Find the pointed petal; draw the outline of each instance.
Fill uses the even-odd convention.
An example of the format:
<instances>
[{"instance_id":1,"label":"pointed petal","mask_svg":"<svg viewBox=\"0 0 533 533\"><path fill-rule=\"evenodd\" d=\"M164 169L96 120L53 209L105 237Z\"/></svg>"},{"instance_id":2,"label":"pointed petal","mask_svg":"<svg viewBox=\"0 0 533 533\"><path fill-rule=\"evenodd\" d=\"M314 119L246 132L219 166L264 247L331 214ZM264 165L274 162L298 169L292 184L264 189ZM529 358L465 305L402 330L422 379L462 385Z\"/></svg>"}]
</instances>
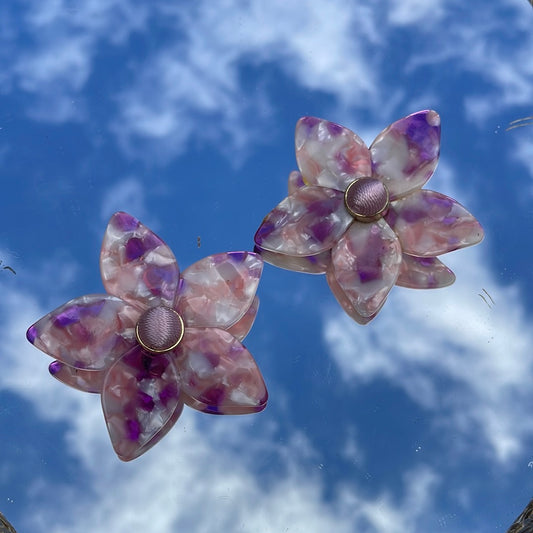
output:
<instances>
[{"instance_id":1,"label":"pointed petal","mask_svg":"<svg viewBox=\"0 0 533 533\"><path fill-rule=\"evenodd\" d=\"M454 273L438 259L434 257L418 257L402 254L402 261L399 275L395 285L417 289L426 289L446 287L454 283L455 279Z\"/></svg>"},{"instance_id":2,"label":"pointed petal","mask_svg":"<svg viewBox=\"0 0 533 533\"><path fill-rule=\"evenodd\" d=\"M126 213L118 212L111 217L104 238L100 258L100 265L103 284L108 292L143 309L161 304L171 307L173 303L179 280L179 270L177 262L171 250L158 236L132 216Z\"/></svg>"},{"instance_id":3,"label":"pointed petal","mask_svg":"<svg viewBox=\"0 0 533 533\"><path fill-rule=\"evenodd\" d=\"M254 237L256 245L262 250L293 256L309 256L318 254L332 248L337 239L342 235L353 219L344 206L344 195L339 191L322 187L303 187L285 199L272 211L266 216Z\"/></svg>"},{"instance_id":4,"label":"pointed petal","mask_svg":"<svg viewBox=\"0 0 533 533\"><path fill-rule=\"evenodd\" d=\"M261 254L265 262L269 263L278 267L294 271L315 274L322 274L326 272L327 268L331 261L331 251L329 250L315 255L298 257L264 250L256 246L255 251Z\"/></svg>"},{"instance_id":5,"label":"pointed petal","mask_svg":"<svg viewBox=\"0 0 533 533\"><path fill-rule=\"evenodd\" d=\"M422 257L434 257L453 250L476 244L483 239L483 230L480 224L466 209L453 199L437 192L426 190L420 190L391 203L389 211L385 217L387 221L396 233L401 243L403 252L407 254Z\"/></svg>"},{"instance_id":6,"label":"pointed petal","mask_svg":"<svg viewBox=\"0 0 533 533\"><path fill-rule=\"evenodd\" d=\"M292 171L289 176L288 183L288 194L291 195L297 190L305 186L306 186L301 173L298 171Z\"/></svg>"},{"instance_id":7,"label":"pointed petal","mask_svg":"<svg viewBox=\"0 0 533 533\"><path fill-rule=\"evenodd\" d=\"M364 325L373 320L379 311L379 309L369 317L364 317L357 312L352 304L350 299L338 283L335 277L332 265L326 272L326 278L329 286L333 294L345 312L360 325ZM380 307L381 308L386 300L384 299Z\"/></svg>"},{"instance_id":8,"label":"pointed petal","mask_svg":"<svg viewBox=\"0 0 533 533\"><path fill-rule=\"evenodd\" d=\"M168 432L179 416L183 404L180 396L179 377L171 354L160 354L153 356L147 354L137 345L123 356L109 369L104 384L102 395L102 406L112 444L115 451L121 460L128 461L136 458L148 450Z\"/></svg>"},{"instance_id":9,"label":"pointed petal","mask_svg":"<svg viewBox=\"0 0 533 533\"><path fill-rule=\"evenodd\" d=\"M237 322L227 329L227 331L240 341L244 339L250 330L255 320L259 306L259 298L256 296L247 312Z\"/></svg>"},{"instance_id":10,"label":"pointed petal","mask_svg":"<svg viewBox=\"0 0 533 533\"><path fill-rule=\"evenodd\" d=\"M388 189L391 199L395 199L423 186L433 174L438 162L440 150L440 117L435 111L425 110L410 115L395 122L380 133L370 147L373 169L373 176L382 180Z\"/></svg>"},{"instance_id":11,"label":"pointed petal","mask_svg":"<svg viewBox=\"0 0 533 533\"><path fill-rule=\"evenodd\" d=\"M250 352L228 332L217 328L187 328L183 340L175 350L182 388L185 395L185 401L190 407L212 414L242 414L258 412L265 408L268 395L262 376Z\"/></svg>"},{"instance_id":12,"label":"pointed petal","mask_svg":"<svg viewBox=\"0 0 533 533\"><path fill-rule=\"evenodd\" d=\"M99 371L91 370L93 371L80 369L70 366L59 361L53 361L49 366L49 371L51 375L59 381L67 385L83 392L94 393L101 393L105 377L107 372L104 370Z\"/></svg>"},{"instance_id":13,"label":"pointed petal","mask_svg":"<svg viewBox=\"0 0 533 533\"><path fill-rule=\"evenodd\" d=\"M295 135L296 155L299 168L306 184L331 188L341 191L345 191L349 183L360 177L371 176L371 166L370 153L364 142L352 131L340 125L313 117L303 117L297 122Z\"/></svg>"},{"instance_id":14,"label":"pointed petal","mask_svg":"<svg viewBox=\"0 0 533 533\"><path fill-rule=\"evenodd\" d=\"M46 315L27 330L27 339L39 349L56 359L78 369L99 370L106 368L115 360L135 344L135 326L140 314L138 309L117 298L107 295L98 294L83 296L72 300Z\"/></svg>"},{"instance_id":15,"label":"pointed petal","mask_svg":"<svg viewBox=\"0 0 533 533\"><path fill-rule=\"evenodd\" d=\"M263 260L259 255L251 252L229 252L206 257L189 267L183 272L176 304L176 309L188 327L217 327L226 329L240 320L252 304L263 268Z\"/></svg>"},{"instance_id":16,"label":"pointed petal","mask_svg":"<svg viewBox=\"0 0 533 533\"><path fill-rule=\"evenodd\" d=\"M332 251L332 268L335 279L357 313L365 318L375 315L382 305L397 278L401 261L401 248L397 237L384 220L382 219L372 223L354 222Z\"/></svg>"}]
</instances>

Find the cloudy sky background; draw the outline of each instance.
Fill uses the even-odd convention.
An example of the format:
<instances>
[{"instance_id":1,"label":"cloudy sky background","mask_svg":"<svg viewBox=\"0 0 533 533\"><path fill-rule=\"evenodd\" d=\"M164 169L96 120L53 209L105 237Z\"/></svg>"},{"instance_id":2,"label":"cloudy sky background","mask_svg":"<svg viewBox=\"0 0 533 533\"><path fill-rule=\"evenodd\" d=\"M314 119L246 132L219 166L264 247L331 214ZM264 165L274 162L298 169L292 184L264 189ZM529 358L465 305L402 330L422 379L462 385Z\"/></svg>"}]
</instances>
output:
<instances>
[{"instance_id":1,"label":"cloudy sky background","mask_svg":"<svg viewBox=\"0 0 533 533\"><path fill-rule=\"evenodd\" d=\"M0 270L0 509L21 533L150 532L246 532L469 533L504 532L532 496L533 478L533 280L531 244L533 181L533 126L505 130L511 121L533 114L533 12L527 0L377 0L373 2L337 0L230 0L193 2L113 0L9 0L0 4L0 259L17 271ZM112 450L97 397L69 389L47 375L48 358L26 342L25 329L47 312L75 296L102 291L98 267L99 248L108 219L116 209L128 211L154 230L171 246L182 268L212 253L253 248L253 235L263 217L286 195L286 176L295 168L294 125L302 115L316 115L348 126L369 143L385 126L407 114L426 108L437 109L442 119L441 164L427 187L457 198L483 223L487 236L480 246L450 254L444 259L458 275L453 287L425 292L394 288L380 315L365 328L354 323L338 307L323 276L306 276L266 266L258 292L262 306L246 344L255 357L269 386L270 402L263 414L245 417L212 417L186 409L173 430L151 451L131 464L120 463Z\"/></svg>"}]
</instances>

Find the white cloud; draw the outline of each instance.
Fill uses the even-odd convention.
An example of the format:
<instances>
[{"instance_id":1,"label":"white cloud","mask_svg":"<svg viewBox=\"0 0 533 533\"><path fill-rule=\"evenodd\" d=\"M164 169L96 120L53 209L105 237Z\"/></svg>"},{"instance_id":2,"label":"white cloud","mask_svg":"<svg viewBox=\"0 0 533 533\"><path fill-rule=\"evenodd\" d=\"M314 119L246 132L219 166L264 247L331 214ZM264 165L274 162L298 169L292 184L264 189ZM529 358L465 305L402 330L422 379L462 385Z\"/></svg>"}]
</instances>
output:
<instances>
[{"instance_id":1,"label":"white cloud","mask_svg":"<svg viewBox=\"0 0 533 533\"><path fill-rule=\"evenodd\" d=\"M394 287L380 315L367 327L354 325L341 311L327 315L324 325L324 335L332 356L341 369L344 379L355 387L381 378L400 388L416 403L432 414L436 425L443 435L452 435L449 444L467 446L472 454L481 449L487 457L505 463L522 451L526 440L533 438L533 424L530 420L528 407L533 400L533 394L529 385L533 377L533 355L530 349L533 341L518 286L501 287L487 268L484 252L481 247L451 254L443 259L457 273L457 282L451 287L434 291L416 291ZM496 303L493 303L483 291L484 287ZM484 302L479 294L483 295L488 303Z\"/></svg>"},{"instance_id":2,"label":"white cloud","mask_svg":"<svg viewBox=\"0 0 533 533\"><path fill-rule=\"evenodd\" d=\"M297 431L290 432L282 443L275 423L262 424L267 415L244 417L211 417L187 410L170 433L152 450L135 462L124 464L117 459L111 449L97 395L84 394L64 386L52 379L47 372L48 358L33 348L23 337L27 326L46 312L30 294L21 292L3 282L0 306L0 328L3 338L3 371L0 375L0 389L7 390L27 400L44 423L60 420L66 424L66 448L56 452L65 459L78 461L79 484L49 479L37 472L28 488L24 527L36 532L69 533L102 530L124 533L135 530L163 533L173 530L204 532L212 530L275 533L285 530L322 533L326 531L373 533L397 533L414 530L419 522L426 520L438 483L437 474L423 465L405 474L402 492L397 500L386 487L373 496L352 483L329 487L333 497L325 497L326 488L322 470L316 467L318 455L305 435ZM265 478L255 472L256 465L267 469L271 473Z\"/></svg>"},{"instance_id":3,"label":"white cloud","mask_svg":"<svg viewBox=\"0 0 533 533\"><path fill-rule=\"evenodd\" d=\"M375 532L401 533L427 530L423 524L432 522L429 517L433 504L434 492L440 481L433 471L427 467L422 467L405 474L404 479L405 489L401 504L395 504L388 494L383 494L374 499L365 499L349 490L342 493L342 502L351 511L354 518L354 526L352 530L363 533L377 531Z\"/></svg>"},{"instance_id":4,"label":"white cloud","mask_svg":"<svg viewBox=\"0 0 533 533\"><path fill-rule=\"evenodd\" d=\"M363 468L365 460L365 455L364 451L359 444L356 436L357 434L355 427L351 426L353 427L348 427L348 435L345 442L344 446L342 450L342 455L346 460L355 465L359 468Z\"/></svg>"},{"instance_id":5,"label":"white cloud","mask_svg":"<svg viewBox=\"0 0 533 533\"><path fill-rule=\"evenodd\" d=\"M148 225L148 211L146 207L145 202L148 192L146 188L139 179L133 177L129 177L115 183L107 189L101 202L100 215L100 223L106 224L114 213L118 211L124 211L131 214Z\"/></svg>"},{"instance_id":6,"label":"white cloud","mask_svg":"<svg viewBox=\"0 0 533 533\"><path fill-rule=\"evenodd\" d=\"M387 12L389 22L393 25L406 26L416 24L423 30L424 28L428 29L444 15L445 3L443 0L407 0L400 2L393 0L389 0Z\"/></svg>"},{"instance_id":7,"label":"white cloud","mask_svg":"<svg viewBox=\"0 0 533 533\"><path fill-rule=\"evenodd\" d=\"M57 122L88 119L92 95L85 91L104 45L115 47L118 56L125 50L132 35L147 35L153 45L142 55L127 58L117 89L97 96L116 108L108 121L121 146L130 156L163 161L182 153L192 139L212 143L238 164L252 141L260 142L266 129L275 127L275 104L270 93L271 80L265 67L273 66L304 90L331 96L331 114L356 112L389 117L396 107L407 108L406 99L434 102L439 96L432 84L420 84L419 72L429 65L434 69L453 67L454 76L466 75L477 80L475 89L468 84L463 87L465 112L470 120L481 124L502 109L533 101L533 37L530 31L530 12L526 2L473 3L433 1L377 2L371 5L338 1L320 2L315 0L247 2L241 0L205 1L187 5L158 0L141 7L130 0L92 0L75 4L65 0L29 1L18 34L9 23L0 27L8 68L0 74L3 92L16 88L32 95L27 112L35 119ZM255 85L249 88L244 74L246 67L256 73ZM409 35L408 47L395 46L402 35ZM164 36L159 43L155 38L160 30ZM15 17L6 9L5 20ZM18 43L23 34L32 38ZM389 61L394 46L395 62Z\"/></svg>"},{"instance_id":8,"label":"white cloud","mask_svg":"<svg viewBox=\"0 0 533 533\"><path fill-rule=\"evenodd\" d=\"M52 27L63 28L70 30L77 29L86 34L97 36L115 43L122 43L134 31L142 30L146 23L148 15L148 8L130 0L87 0L82 3L70 0L31 0L27 2L26 21L35 31L48 33Z\"/></svg>"},{"instance_id":9,"label":"white cloud","mask_svg":"<svg viewBox=\"0 0 533 533\"><path fill-rule=\"evenodd\" d=\"M533 423L528 414L528 406L533 400L533 393L528 385L533 376L533 354L530 349L533 341L520 284L502 286L490 268L489 253L491 243L489 234L480 245L444 255L441 259L456 273L457 280L451 287L426 291L394 287L378 317L367 326L358 326L338 308L327 307L325 314L323 334L331 355L339 367L345 380L356 387L384 379L394 386L402 389L411 400L431 413L435 429L451 435L450 446L456 446L459 451L479 455L508 465L533 438ZM467 191L458 188L458 175L448 159L441 158L437 171L425 188L438 191L455 198L468 208L471 203Z\"/></svg>"},{"instance_id":10,"label":"white cloud","mask_svg":"<svg viewBox=\"0 0 533 533\"><path fill-rule=\"evenodd\" d=\"M401 26L408 20L411 24L411 39L416 43L422 43L407 60L407 72L415 71L421 67L431 67L435 69L449 69L451 77L463 76L465 80L462 86L464 111L470 121L484 127L488 119L514 106L530 104L533 100L533 56L530 52L533 46L533 36L531 32L531 10L527 3L508 0L499 3L474 2L469 4L469 10L465 12L464 3L456 1L446 2L446 11L442 11L444 5L439 1L427 4L439 14L439 23L421 24L416 16L411 22L408 17L398 22ZM405 11L410 13L409 4L416 4L418 0L413 0L405 6Z\"/></svg>"},{"instance_id":11,"label":"white cloud","mask_svg":"<svg viewBox=\"0 0 533 533\"><path fill-rule=\"evenodd\" d=\"M187 412L171 433L158 445L159 449L148 454L135 463L121 464L94 435L102 435L102 420L84 417L84 422L76 425L76 433L68 439L74 450L82 441L83 465L87 471L85 487L53 488L54 499L65 511L59 519L54 506L46 505L52 492L49 484L37 483L33 490L35 502L42 501L44 505L34 512L33 521L47 525L37 530L53 533L74 533L86 531L88 523L96 530L108 530L121 533L137 529L154 533L165 533L171 530L206 532L214 530L275 533L286 530L322 533L326 531L373 533L402 533L416 530L419 521L426 521L439 480L430 468L422 467L406 474L404 480L403 495L397 503L387 489L372 497L366 496L353 485L339 486L332 501L326 502L324 495L325 486L319 471L302 467L298 447L290 451L272 441L266 441L267 435L259 431L261 440L259 453L253 453L256 439L250 436L249 423L212 421L218 428L213 432L196 420L200 417ZM266 454L268 458L276 454L283 455L284 473L264 484L249 467ZM229 450L226 441L239 438L239 448Z\"/></svg>"},{"instance_id":12,"label":"white cloud","mask_svg":"<svg viewBox=\"0 0 533 533\"><path fill-rule=\"evenodd\" d=\"M240 151L253 139L257 139L256 122L264 118L268 107L260 91L252 98L245 100L236 81L237 73L233 68L224 69L220 65L215 69L190 62L189 58L184 59L180 45L174 49L161 51L143 67L131 86L117 96L118 116L113 120L111 128L116 135L123 150L131 156L164 162L185 150L191 137L218 143L221 150L232 156L231 160L240 160Z\"/></svg>"},{"instance_id":13,"label":"white cloud","mask_svg":"<svg viewBox=\"0 0 533 533\"><path fill-rule=\"evenodd\" d=\"M238 0L226 0L217 3L199 2L191 9L167 9L165 15L183 30L176 42L154 52L144 65L139 65L137 78L118 97L119 114L112 127L129 155L155 156L163 160L181 153L192 138L211 142L238 162L251 141L259 141L273 114L274 105L263 82L252 91L245 87L241 78L244 66L257 69L274 64L301 88L333 96L331 114L348 115L355 110L381 117L388 116L408 98L412 108L414 101L437 104L441 96L416 80L417 91L410 90L411 76L418 80L418 70L426 66L453 65L453 72L467 74L490 82L483 91L464 86L465 112L469 119L481 124L490 116L507 107L531 101L533 96L533 60L530 53L532 37L518 8L510 4L503 15L499 6L470 6L468 12L457 2L422 2L418 0L371 7L334 1L326 3L309 0L291 3L281 1L244 3ZM396 31L409 31L414 47L396 50L398 60L390 65L389 42L393 44ZM510 31L515 32L511 55L517 60L509 61L511 48L495 37ZM403 77L403 83L385 83L391 70ZM149 146L148 152L141 150L141 146Z\"/></svg>"},{"instance_id":14,"label":"white cloud","mask_svg":"<svg viewBox=\"0 0 533 533\"><path fill-rule=\"evenodd\" d=\"M15 15L6 8L3 14L7 20L17 21L11 26L0 26L2 40L8 60L2 74L3 88L15 88L34 97L29 102L27 112L32 118L55 123L85 118L85 110L82 92L91 75L96 57L98 45L102 43L123 44L131 32L140 30L146 22L147 9L127 0L91 0L73 3L69 0L29 0L24 7L22 13Z\"/></svg>"},{"instance_id":15,"label":"white cloud","mask_svg":"<svg viewBox=\"0 0 533 533\"><path fill-rule=\"evenodd\" d=\"M90 45L87 39L82 36L75 36L63 37L55 36L51 41L44 43L38 54L32 53L22 55L13 69L15 76L19 79L20 90L35 94L35 99L28 111L29 115L34 119L58 123L70 120L80 120L83 116L83 108L80 104L78 94L86 83L91 70L89 49Z\"/></svg>"},{"instance_id":16,"label":"white cloud","mask_svg":"<svg viewBox=\"0 0 533 533\"><path fill-rule=\"evenodd\" d=\"M20 84L22 89L29 92L39 93L46 85L51 84L59 86L66 86L74 91L80 90L86 82L90 71L90 66L88 62L87 39L82 36L63 38L57 36L40 50L38 55L29 54L21 59L16 68L20 78Z\"/></svg>"},{"instance_id":17,"label":"white cloud","mask_svg":"<svg viewBox=\"0 0 533 533\"><path fill-rule=\"evenodd\" d=\"M296 4L280 1L243 3L237 0L225 0L221 2L201 2L189 10L181 8L170 12L183 33L171 47L157 51L139 70L139 77L116 99L121 112L112 127L127 150L138 155L137 144L155 141L150 147L158 151L158 158L182 152L190 136L217 143L233 157L252 140L259 140L270 111L270 104L263 87L254 87L253 91L244 88L241 79L243 66L256 68L276 64L306 89L323 91L339 97L342 101L365 100L366 104L377 101L375 73L365 52L370 44L381 40L370 9L365 7L347 6L339 0L323 3L306 0Z\"/></svg>"}]
</instances>

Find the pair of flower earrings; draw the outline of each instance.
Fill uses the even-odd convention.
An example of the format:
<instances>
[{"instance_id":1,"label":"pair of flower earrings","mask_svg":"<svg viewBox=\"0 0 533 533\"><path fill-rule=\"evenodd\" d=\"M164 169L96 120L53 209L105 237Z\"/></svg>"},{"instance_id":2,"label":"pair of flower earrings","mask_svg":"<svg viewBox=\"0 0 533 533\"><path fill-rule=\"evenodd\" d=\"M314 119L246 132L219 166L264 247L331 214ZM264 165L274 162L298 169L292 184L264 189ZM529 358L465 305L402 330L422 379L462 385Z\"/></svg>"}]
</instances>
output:
<instances>
[{"instance_id":1,"label":"pair of flower earrings","mask_svg":"<svg viewBox=\"0 0 533 533\"><path fill-rule=\"evenodd\" d=\"M416 112L394 123L380 133L369 149L355 133L339 125L309 116L298 120L295 137L298 170L289 175L289 196L265 217L255 236L255 252L230 252L209 256L180 272L176 259L166 243L134 217L121 211L113 215L105 232L99 263L106 293L78 297L46 315L28 329L27 338L35 346L55 359L49 366L50 373L60 381L82 391L101 394L103 411L112 445L119 458L128 462L146 452L172 428L185 405L210 414L242 414L258 412L266 407L268 393L260 371L250 352L241 343L253 324L260 303L256 295L264 260L279 267L309 273L325 273L331 290L346 313L361 325L370 322L380 311L393 285L425 289L449 286L456 277L436 256L482 241L483 231L477 220L456 201L437 192L422 189L437 166L440 143L440 117L434 110Z\"/></svg>"}]
</instances>

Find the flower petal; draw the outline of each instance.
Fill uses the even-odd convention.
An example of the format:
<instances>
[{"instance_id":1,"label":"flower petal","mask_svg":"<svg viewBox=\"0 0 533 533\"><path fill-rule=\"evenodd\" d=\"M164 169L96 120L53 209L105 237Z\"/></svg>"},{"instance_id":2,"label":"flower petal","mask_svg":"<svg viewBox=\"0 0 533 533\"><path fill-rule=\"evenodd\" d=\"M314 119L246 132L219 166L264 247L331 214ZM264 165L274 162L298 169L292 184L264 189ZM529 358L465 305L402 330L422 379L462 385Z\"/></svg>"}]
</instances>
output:
<instances>
[{"instance_id":1,"label":"flower petal","mask_svg":"<svg viewBox=\"0 0 533 533\"><path fill-rule=\"evenodd\" d=\"M263 268L263 260L259 255L251 252L229 252L206 257L186 269L183 273L175 307L188 327L217 327L226 329L240 320L252 304Z\"/></svg>"},{"instance_id":2,"label":"flower petal","mask_svg":"<svg viewBox=\"0 0 533 533\"><path fill-rule=\"evenodd\" d=\"M363 317L371 317L378 312L397 278L401 261L401 248L397 237L384 220L381 219L372 223L354 222L332 251L332 269L331 273L346 296L356 312Z\"/></svg>"},{"instance_id":3,"label":"flower petal","mask_svg":"<svg viewBox=\"0 0 533 533\"><path fill-rule=\"evenodd\" d=\"M315 274L322 274L326 272L327 268L331 261L331 252L329 249L324 252L315 255L298 257L264 250L256 246L255 249L263 258L266 262L281 268L294 271Z\"/></svg>"},{"instance_id":4,"label":"flower petal","mask_svg":"<svg viewBox=\"0 0 533 533\"><path fill-rule=\"evenodd\" d=\"M182 388L185 395L185 401L190 407L212 414L242 414L258 412L265 408L268 396L262 376L250 352L228 332L217 328L187 328L183 340L175 350Z\"/></svg>"},{"instance_id":5,"label":"flower petal","mask_svg":"<svg viewBox=\"0 0 533 533\"><path fill-rule=\"evenodd\" d=\"M247 312L237 322L227 329L227 331L240 341L244 339L250 330L255 320L259 306L259 298L256 296Z\"/></svg>"},{"instance_id":6,"label":"flower petal","mask_svg":"<svg viewBox=\"0 0 533 533\"><path fill-rule=\"evenodd\" d=\"M135 344L135 326L140 314L138 309L117 298L107 295L97 294L83 296L70 301L46 315L28 329L26 338L39 349L56 359L78 369L99 370L106 368L115 360Z\"/></svg>"},{"instance_id":7,"label":"flower petal","mask_svg":"<svg viewBox=\"0 0 533 533\"><path fill-rule=\"evenodd\" d=\"M395 122L380 133L370 147L373 169L373 176L383 181L389 192L391 199L395 199L423 186L432 175L437 165L440 151L440 117L435 111L425 110L410 115Z\"/></svg>"},{"instance_id":8,"label":"flower petal","mask_svg":"<svg viewBox=\"0 0 533 533\"><path fill-rule=\"evenodd\" d=\"M59 381L67 385L83 392L94 393L102 393L104 380L107 372L104 370L99 371L95 370L85 370L76 368L58 361L53 361L49 366L49 371L51 375Z\"/></svg>"},{"instance_id":9,"label":"flower petal","mask_svg":"<svg viewBox=\"0 0 533 533\"><path fill-rule=\"evenodd\" d=\"M302 174L298 171L293 171L289 174L288 183L288 194L291 195L297 190L306 185L303 179Z\"/></svg>"},{"instance_id":10,"label":"flower petal","mask_svg":"<svg viewBox=\"0 0 533 533\"><path fill-rule=\"evenodd\" d=\"M420 190L391 203L389 211L385 217L389 224L397 234L402 246L403 252L407 254L422 257L434 257L453 250L476 244L483 239L483 229L477 220L461 205L451 198L437 192L426 190Z\"/></svg>"},{"instance_id":11,"label":"flower petal","mask_svg":"<svg viewBox=\"0 0 533 533\"><path fill-rule=\"evenodd\" d=\"M369 150L361 139L349 129L331 122L313 117L303 117L297 122L295 135L296 155L299 168L306 184L332 188L341 191L345 191L349 183L360 177L371 176L371 162Z\"/></svg>"},{"instance_id":12,"label":"flower petal","mask_svg":"<svg viewBox=\"0 0 533 533\"><path fill-rule=\"evenodd\" d=\"M418 257L402 254L402 261L399 275L395 285L417 289L426 289L446 287L454 283L455 279L454 273L438 259L434 257Z\"/></svg>"},{"instance_id":13,"label":"flower petal","mask_svg":"<svg viewBox=\"0 0 533 533\"><path fill-rule=\"evenodd\" d=\"M171 250L158 236L129 214L122 212L117 212L111 218L104 237L100 258L101 273L104 286L108 292L143 309L160 304L172 306L179 280L179 268L176 260Z\"/></svg>"},{"instance_id":14,"label":"flower petal","mask_svg":"<svg viewBox=\"0 0 533 533\"><path fill-rule=\"evenodd\" d=\"M335 277L334 269L331 266L326 273L326 278L329 286L333 294L345 312L354 320L361 325L364 325L373 320L379 311L379 309L369 317L364 317L356 311L350 299L338 283ZM384 299L380 307L381 308L387 299Z\"/></svg>"},{"instance_id":15,"label":"flower petal","mask_svg":"<svg viewBox=\"0 0 533 533\"><path fill-rule=\"evenodd\" d=\"M337 239L342 235L353 219L344 206L344 194L334 189L319 187L303 187L286 198L266 216L256 233L254 239L259 249L292 256L309 256L318 254L332 248Z\"/></svg>"},{"instance_id":16,"label":"flower petal","mask_svg":"<svg viewBox=\"0 0 533 533\"><path fill-rule=\"evenodd\" d=\"M113 447L120 459L126 461L132 460L144 453L162 438L171 428L181 413L183 402L180 394L179 377L171 354L148 355L139 346L135 346L114 364L107 373L102 394L102 407Z\"/></svg>"}]
</instances>

